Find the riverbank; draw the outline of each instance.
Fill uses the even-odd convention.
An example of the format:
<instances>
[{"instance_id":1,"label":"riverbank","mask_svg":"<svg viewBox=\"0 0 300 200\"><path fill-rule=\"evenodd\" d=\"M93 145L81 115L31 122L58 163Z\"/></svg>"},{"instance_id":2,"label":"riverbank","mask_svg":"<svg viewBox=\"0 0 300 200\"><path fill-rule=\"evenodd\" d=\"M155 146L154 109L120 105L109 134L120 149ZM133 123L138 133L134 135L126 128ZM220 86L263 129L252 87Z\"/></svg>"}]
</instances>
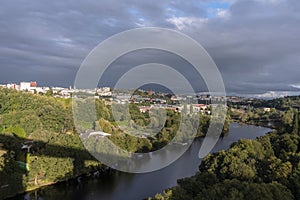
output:
<instances>
[{"instance_id":1,"label":"riverbank","mask_svg":"<svg viewBox=\"0 0 300 200\"><path fill-rule=\"evenodd\" d=\"M178 180L178 185L165 190L162 193L154 195L147 200L174 199L174 200L189 199L265 199L276 200L287 199L285 200L299 199L300 195L300 185L298 184L300 180L299 150L300 136L298 132L275 131L253 140L241 140L233 144L228 151L219 151L204 158L199 167L199 171L189 178Z\"/></svg>"},{"instance_id":2,"label":"riverbank","mask_svg":"<svg viewBox=\"0 0 300 200\"><path fill-rule=\"evenodd\" d=\"M231 119L232 123L237 123L243 125L243 124L248 125L250 125L260 127L268 128L273 129L275 130L276 128L277 127L273 124L263 122L265 123L258 123L253 121L243 122L239 121L241 120L232 119L232 121Z\"/></svg>"},{"instance_id":3,"label":"riverbank","mask_svg":"<svg viewBox=\"0 0 300 200\"><path fill-rule=\"evenodd\" d=\"M82 199L98 199L115 200L124 199L124 197L131 199L144 199L145 197L152 196L166 188L172 187L176 185L178 179L193 176L198 170L201 161L198 157L198 153L204 138L198 138L193 143L186 153L175 162L163 169L154 172L142 174L132 174L120 172L115 173L111 173L106 176L98 178L88 178L90 177L83 178L81 184L77 184L76 180L71 184L56 184L51 186L47 186L32 192L27 193L27 196L33 196L37 195L39 197L51 199L66 199L64 200L73 199L79 193L83 195ZM265 134L271 130L253 126L246 126L233 123L232 122L229 134L220 139L213 150L215 152L228 149L232 143L237 141L242 138L250 138L254 139ZM19 196L14 199L24 199L24 195ZM164 159L163 155L161 159Z\"/></svg>"},{"instance_id":4,"label":"riverbank","mask_svg":"<svg viewBox=\"0 0 300 200\"><path fill-rule=\"evenodd\" d=\"M26 182L29 183L26 187L21 188L21 190L19 193L7 196L5 197L13 197L16 195L24 194L25 193L29 193L35 190L36 190L49 186L57 184L72 182L72 180L76 180L79 177L90 176L90 174L93 174L98 172L101 171L100 175L101 174L105 174L109 172L113 171L113 169L106 167L100 168L101 168L96 170L92 168L92 169L93 170L80 168L79 170L76 170L77 172L75 176L68 174L64 175L63 177L56 181L47 181L47 179L43 178L45 179L38 178L38 180L30 179L32 180ZM206 136L200 136L195 138L197 141L197 139L201 139ZM176 145L180 145L184 146L188 143L179 143ZM228 135L226 134L221 134L224 135ZM105 168L105 170L102 169ZM0 196L1 198L1 194Z\"/></svg>"},{"instance_id":5,"label":"riverbank","mask_svg":"<svg viewBox=\"0 0 300 200\"><path fill-rule=\"evenodd\" d=\"M83 173L80 175L79 175L65 179L66 180L61 180L53 182L48 182L44 183L34 186L29 187L25 190L9 197L4 198L10 200L17 198L15 197L23 196L34 191L38 190L51 186L56 185L60 185L64 184L66 185L80 183L81 181L81 179L91 178L95 178L97 179L105 176L115 172L115 170L109 167L99 168L101 169L91 171L87 173Z\"/></svg>"}]
</instances>

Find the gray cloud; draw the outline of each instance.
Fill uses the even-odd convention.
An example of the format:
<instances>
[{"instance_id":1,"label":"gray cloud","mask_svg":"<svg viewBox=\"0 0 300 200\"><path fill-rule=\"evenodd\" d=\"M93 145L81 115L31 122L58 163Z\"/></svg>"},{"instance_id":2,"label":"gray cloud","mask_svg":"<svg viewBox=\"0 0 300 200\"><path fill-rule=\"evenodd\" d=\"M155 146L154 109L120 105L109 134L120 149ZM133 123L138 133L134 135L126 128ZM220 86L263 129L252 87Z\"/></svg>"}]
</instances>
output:
<instances>
[{"instance_id":1,"label":"gray cloud","mask_svg":"<svg viewBox=\"0 0 300 200\"><path fill-rule=\"evenodd\" d=\"M270 90L294 90L288 84L298 82L299 78L300 70L299 66L300 62L299 57L300 49L299 45L300 39L299 35L300 31L299 25L300 15L296 10L300 3L296 1L279 1L274 3L260 0L262 1L239 1L231 6L229 10L231 18L222 20L214 19L200 28L194 27L188 30L188 33L195 37L204 45L212 56L222 72L228 90L238 92L264 92Z\"/></svg>"},{"instance_id":2,"label":"gray cloud","mask_svg":"<svg viewBox=\"0 0 300 200\"><path fill-rule=\"evenodd\" d=\"M150 1L142 1L138 0L126 1L69 0L61 1L56 0L44 2L37 0L28 1L22 0L3 0L0 7L0 78L1 82L29 80L36 80L42 84L67 86L72 85L76 72L86 55L100 42L112 35L131 28L147 26L156 26L177 29L187 34L201 43L207 50L215 61L221 72L228 92L237 93L263 93L269 91L294 91L299 89L291 86L300 82L299 78L300 70L300 25L300 2L296 0L251 0L229 1L224 0L221 2L230 2L229 8L222 8L216 9L216 16L209 16L206 4L218 1L176 1L170 0L154 3ZM137 62L133 56L117 64L121 66ZM176 62L165 55L156 59L169 64ZM140 55L137 59L143 59Z\"/></svg>"}]
</instances>

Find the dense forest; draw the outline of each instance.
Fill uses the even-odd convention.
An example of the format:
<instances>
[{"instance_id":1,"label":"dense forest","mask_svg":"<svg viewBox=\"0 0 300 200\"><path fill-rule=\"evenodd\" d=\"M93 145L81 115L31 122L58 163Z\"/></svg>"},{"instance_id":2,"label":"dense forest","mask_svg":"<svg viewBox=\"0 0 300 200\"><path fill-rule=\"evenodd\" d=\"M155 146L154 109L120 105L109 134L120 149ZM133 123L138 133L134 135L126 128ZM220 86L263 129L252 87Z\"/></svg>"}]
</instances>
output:
<instances>
[{"instance_id":1,"label":"dense forest","mask_svg":"<svg viewBox=\"0 0 300 200\"><path fill-rule=\"evenodd\" d=\"M273 108L277 110L284 111L288 110L291 108L299 108L300 106L300 96L286 96L288 97L284 97L273 99L268 100L260 99L246 100L238 102L228 102L228 104L230 107L234 107L251 106L255 108L261 108L266 107Z\"/></svg>"},{"instance_id":2,"label":"dense forest","mask_svg":"<svg viewBox=\"0 0 300 200\"><path fill-rule=\"evenodd\" d=\"M0 93L0 197L1 199L8 196L14 195L19 192L33 189L43 185L65 180L92 171L98 170L103 168L84 148L79 137L75 133L73 123L71 105L70 99L56 99L52 97L19 92L1 88Z\"/></svg>"},{"instance_id":3,"label":"dense forest","mask_svg":"<svg viewBox=\"0 0 300 200\"><path fill-rule=\"evenodd\" d=\"M271 112L266 113L259 109L247 110L238 113L236 109L232 114L238 120L255 124L260 122L252 119L262 119L275 115L278 120L276 126L278 129L271 132L266 135L253 140L242 139L236 143L232 144L229 150L210 154L203 159L196 175L192 177L179 180L177 186L164 191L163 193L157 195L152 199L161 200L189 200L193 199L197 200L204 199L235 199L239 200L244 199L300 199L300 146L299 123L299 115L297 110L291 107L287 108L280 106L281 110L279 111L274 108ZM299 97L289 98L270 101L267 101L265 105L261 103L261 106L268 106L270 102L288 102L281 105L299 105Z\"/></svg>"},{"instance_id":4,"label":"dense forest","mask_svg":"<svg viewBox=\"0 0 300 200\"><path fill-rule=\"evenodd\" d=\"M106 169L106 167L93 158L85 149L79 137L80 132L86 130L96 130L99 128L105 132L110 133L109 139L122 148L132 152L145 152L154 151L161 148L170 142L176 134L178 130L181 117L180 113L171 110L167 110L167 117L162 129L153 137L135 137L129 134L125 134L123 130L118 126L115 118L112 114L111 105L106 105L104 100L99 99L95 100L96 118L92 123L82 124L82 127L74 127L72 107L72 99L55 98L48 94L44 95L38 94L34 94L7 89L0 89L0 199L22 192L34 189L45 185L67 180L83 174ZM129 109L132 121L128 121L129 125L133 125L145 126L149 124L149 114L140 112L138 106L134 104L130 104ZM205 136L208 128L210 118L209 114L200 116L200 123L197 129L197 137ZM227 133L229 128L230 120L228 115L223 131L223 135ZM116 112L117 118L124 118L123 112ZM161 120L156 120L153 124L161 125ZM81 115L82 118L89 118L89 116ZM187 130L191 127L183 127Z\"/></svg>"}]
</instances>

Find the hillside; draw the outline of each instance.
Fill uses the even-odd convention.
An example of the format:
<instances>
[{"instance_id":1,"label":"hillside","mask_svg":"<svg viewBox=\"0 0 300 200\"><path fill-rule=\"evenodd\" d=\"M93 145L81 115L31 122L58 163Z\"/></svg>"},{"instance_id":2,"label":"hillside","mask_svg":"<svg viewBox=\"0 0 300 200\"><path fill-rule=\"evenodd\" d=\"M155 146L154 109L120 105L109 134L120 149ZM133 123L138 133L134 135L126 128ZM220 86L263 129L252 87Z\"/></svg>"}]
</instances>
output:
<instances>
[{"instance_id":1,"label":"hillside","mask_svg":"<svg viewBox=\"0 0 300 200\"><path fill-rule=\"evenodd\" d=\"M110 133L109 139L122 148L131 152L145 152L154 151L161 148L171 141L178 131L181 114L170 110L167 112L167 118L162 128L155 136L147 137L134 137L125 133L118 126L113 116L109 105L105 105L104 101L97 99L95 103L97 119L84 124L84 120L90 118L84 106L82 107L81 124L75 129L73 118L72 105L72 99L67 99L55 98L50 95L46 95L34 94L7 89L0 89L0 198L14 195L17 193L34 189L42 186L70 179L78 176L82 174L93 172L97 170L102 170L107 167L102 165L91 156L85 149L79 137L79 133L86 130L97 130L100 128L105 132ZM141 126L146 126L149 122L149 114L140 112L138 106L134 104L129 104L132 121L128 125L136 123ZM210 119L210 115L203 115L200 119L200 124L197 130L197 137L205 136ZM227 134L230 120L228 118L222 134ZM122 118L124 113L116 111L115 114ZM192 124L190 127L184 127L183 130L188 130L192 128ZM89 98L80 102L84 105ZM162 123L159 119L156 123Z\"/></svg>"},{"instance_id":2,"label":"hillside","mask_svg":"<svg viewBox=\"0 0 300 200\"><path fill-rule=\"evenodd\" d=\"M300 146L299 123L299 115L297 111L290 107L282 111L274 111L276 115L280 118L276 126L278 129L270 133L255 140L249 140L243 139L236 143L232 144L229 150L211 154L204 158L199 168L199 172L193 177L178 180L178 186L165 190L162 194L158 194L152 199L159 200L189 200L193 199L197 200L204 199L234 199L238 200L247 199L300 199ZM249 115L257 115L257 119L261 119L265 115L270 116L274 113L260 115L261 110L254 110L254 111L234 113L238 116L236 120L242 120L241 113L246 116L245 122L254 124L258 122L249 118ZM293 98L290 97L271 101L274 102L289 102L289 105L299 105L298 98ZM269 105L270 101L260 104L263 106Z\"/></svg>"}]
</instances>

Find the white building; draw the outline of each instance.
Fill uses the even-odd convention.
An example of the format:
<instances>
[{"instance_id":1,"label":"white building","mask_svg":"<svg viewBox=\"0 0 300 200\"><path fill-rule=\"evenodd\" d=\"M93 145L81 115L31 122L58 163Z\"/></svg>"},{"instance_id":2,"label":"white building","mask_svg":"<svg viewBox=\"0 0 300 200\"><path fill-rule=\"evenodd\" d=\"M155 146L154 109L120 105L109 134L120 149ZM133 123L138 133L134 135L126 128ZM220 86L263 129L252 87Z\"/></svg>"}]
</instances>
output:
<instances>
[{"instance_id":1,"label":"white building","mask_svg":"<svg viewBox=\"0 0 300 200\"><path fill-rule=\"evenodd\" d=\"M27 91L25 90L30 91L31 89L31 83L29 82L21 82L20 85L20 90L23 91Z\"/></svg>"},{"instance_id":2,"label":"white building","mask_svg":"<svg viewBox=\"0 0 300 200\"><path fill-rule=\"evenodd\" d=\"M14 83L10 83L6 85L6 88L10 89L14 89L19 90L19 85L18 85Z\"/></svg>"},{"instance_id":3,"label":"white building","mask_svg":"<svg viewBox=\"0 0 300 200\"><path fill-rule=\"evenodd\" d=\"M47 91L51 89L48 87L37 87L36 89L37 93L41 93L46 94Z\"/></svg>"}]
</instances>

